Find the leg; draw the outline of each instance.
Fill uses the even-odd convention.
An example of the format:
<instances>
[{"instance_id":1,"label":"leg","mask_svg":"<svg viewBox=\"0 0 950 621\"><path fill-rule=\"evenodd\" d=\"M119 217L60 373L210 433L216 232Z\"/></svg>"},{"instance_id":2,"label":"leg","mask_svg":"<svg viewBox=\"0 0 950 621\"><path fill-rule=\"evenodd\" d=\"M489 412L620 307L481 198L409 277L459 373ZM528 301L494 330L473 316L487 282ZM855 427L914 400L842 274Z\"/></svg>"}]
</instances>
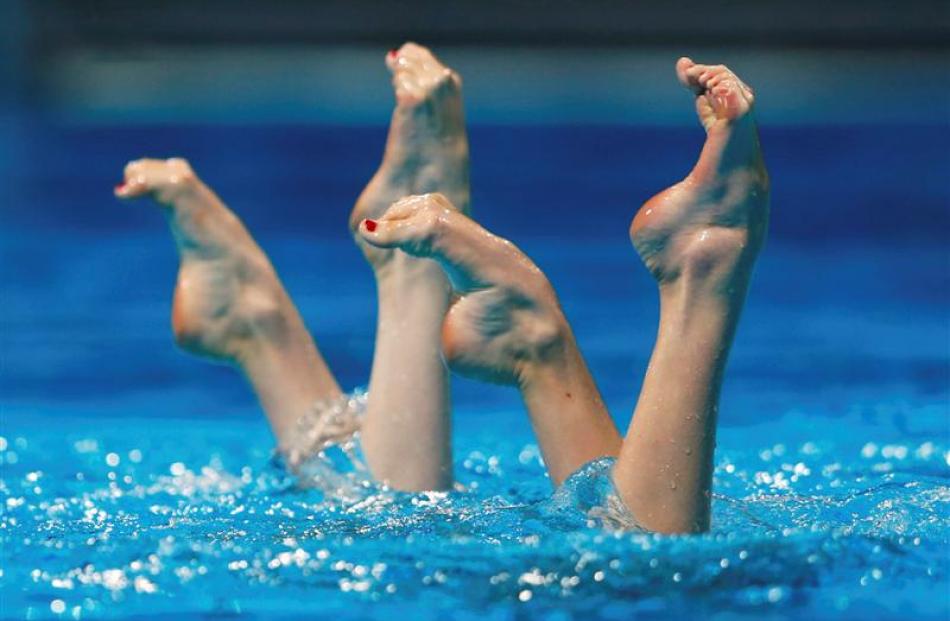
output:
<instances>
[{"instance_id":1,"label":"leg","mask_svg":"<svg viewBox=\"0 0 950 621\"><path fill-rule=\"evenodd\" d=\"M125 181L116 188L116 195L124 200L149 195L165 208L181 261L173 302L172 323L177 342L187 351L236 365L246 375L259 398L280 447L291 447L296 422L315 402L340 396L340 390L268 259L236 216L196 177L188 163L180 159L134 161L125 168Z\"/></svg>"},{"instance_id":2,"label":"leg","mask_svg":"<svg viewBox=\"0 0 950 621\"><path fill-rule=\"evenodd\" d=\"M493 235L456 210L442 194L409 197L394 204L378 221L366 220L357 229L364 240L375 247L398 248L414 256L435 258L448 275L457 296L442 325L442 347L451 367L464 375L499 383L516 385L521 392L553 483L558 484L582 465L595 458L618 454L621 440L585 364L553 290L542 272L511 243Z\"/></svg>"},{"instance_id":3,"label":"leg","mask_svg":"<svg viewBox=\"0 0 950 621\"><path fill-rule=\"evenodd\" d=\"M375 272L378 294L378 324L366 415L362 429L363 449L373 476L402 491L446 489L452 484L452 464L449 377L440 353L440 327L449 303L450 287L435 261L412 257L400 251L369 246L356 234L356 240ZM387 54L386 63L392 72L396 101L382 165L357 201L350 220L354 233L363 219L379 217L393 202L407 195L436 189L451 196L462 211L467 211L469 199L468 152L461 98L461 81L455 73L441 64L426 48L410 43Z\"/></svg>"},{"instance_id":4,"label":"leg","mask_svg":"<svg viewBox=\"0 0 950 621\"><path fill-rule=\"evenodd\" d=\"M755 258L764 241L768 217L769 185L752 114L753 94L727 67L698 65L685 58L676 63L679 80L695 94L698 114L708 136L698 162L687 178L648 201L637 214L631 226L632 243L659 284L661 313L657 339L631 425L614 471L614 480L625 503L643 527L662 532L698 532L708 529L711 479L718 401L727 356L745 297Z\"/></svg>"}]
</instances>

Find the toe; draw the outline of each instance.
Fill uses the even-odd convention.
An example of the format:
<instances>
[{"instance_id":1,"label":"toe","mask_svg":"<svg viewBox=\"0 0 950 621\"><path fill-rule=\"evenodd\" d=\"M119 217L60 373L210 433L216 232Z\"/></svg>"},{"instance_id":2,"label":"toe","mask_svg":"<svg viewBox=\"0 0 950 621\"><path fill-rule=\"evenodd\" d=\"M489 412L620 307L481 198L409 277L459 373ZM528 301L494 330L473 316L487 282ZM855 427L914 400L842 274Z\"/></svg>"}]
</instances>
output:
<instances>
[{"instance_id":1,"label":"toe","mask_svg":"<svg viewBox=\"0 0 950 621\"><path fill-rule=\"evenodd\" d=\"M739 81L736 75L727 67L722 65L717 67L709 81L708 88L713 88L721 84L727 84L732 88L737 88Z\"/></svg>"},{"instance_id":2,"label":"toe","mask_svg":"<svg viewBox=\"0 0 950 621\"><path fill-rule=\"evenodd\" d=\"M421 46L411 43L406 43L393 54L387 55L387 64L393 75L393 84L397 101L418 100L422 98L423 94L422 67L424 60Z\"/></svg>"},{"instance_id":3,"label":"toe","mask_svg":"<svg viewBox=\"0 0 950 621\"><path fill-rule=\"evenodd\" d=\"M434 61L437 62L432 52L427 48L413 42L407 42L399 50L399 57L422 64L429 64Z\"/></svg>"},{"instance_id":4,"label":"toe","mask_svg":"<svg viewBox=\"0 0 950 621\"><path fill-rule=\"evenodd\" d=\"M421 101L446 85L456 91L460 90L461 77L437 59L427 48L414 43L406 43L393 55L387 55L387 64L393 73L393 82L398 102Z\"/></svg>"},{"instance_id":5,"label":"toe","mask_svg":"<svg viewBox=\"0 0 950 621\"><path fill-rule=\"evenodd\" d=\"M409 72L417 72L428 65L431 65L434 57L429 50L412 42L408 42L401 46L394 55L387 57L387 61L394 72L406 71Z\"/></svg>"},{"instance_id":6,"label":"toe","mask_svg":"<svg viewBox=\"0 0 950 621\"><path fill-rule=\"evenodd\" d=\"M420 79L435 77L440 76L449 70L429 49L414 43L407 43L400 50L398 57L401 61L400 66L404 66L407 70L415 72Z\"/></svg>"},{"instance_id":7,"label":"toe","mask_svg":"<svg viewBox=\"0 0 950 621\"><path fill-rule=\"evenodd\" d=\"M392 204L382 216L375 220L363 220L357 232L373 246L388 248L399 247L419 256L426 256L431 248L431 242L441 228L442 220L452 209L450 203L440 194L407 196Z\"/></svg>"},{"instance_id":8,"label":"toe","mask_svg":"<svg viewBox=\"0 0 950 621\"><path fill-rule=\"evenodd\" d=\"M122 183L116 186L115 195L121 198L135 198L150 193L161 202L166 191L189 187L193 187L197 181L195 174L189 163L184 158L172 158L168 160L144 158L127 163L124 172L124 178Z\"/></svg>"},{"instance_id":9,"label":"toe","mask_svg":"<svg viewBox=\"0 0 950 621\"><path fill-rule=\"evenodd\" d=\"M115 187L115 194L121 198L134 198L142 195L146 193L150 190L150 172L158 160L143 158L129 162L125 167L123 174L123 182Z\"/></svg>"},{"instance_id":10,"label":"toe","mask_svg":"<svg viewBox=\"0 0 950 621\"><path fill-rule=\"evenodd\" d=\"M704 85L707 90L711 91L727 83L729 77L727 73L717 72L710 72L708 78L704 80Z\"/></svg>"},{"instance_id":11,"label":"toe","mask_svg":"<svg viewBox=\"0 0 950 621\"><path fill-rule=\"evenodd\" d=\"M708 90L713 82L718 79L720 73L713 67L706 67L698 76L697 80L701 87Z\"/></svg>"},{"instance_id":12,"label":"toe","mask_svg":"<svg viewBox=\"0 0 950 621\"><path fill-rule=\"evenodd\" d=\"M431 53L425 48L412 42L407 42L397 48L394 48L388 51L385 60L387 67L392 71L397 71L401 69L407 69L426 58L427 54L431 58Z\"/></svg>"},{"instance_id":13,"label":"toe","mask_svg":"<svg viewBox=\"0 0 950 621\"><path fill-rule=\"evenodd\" d=\"M676 65L676 70L677 76L681 84L697 94L702 93L703 87L699 81L699 77L707 67L704 65L698 65L691 58L684 57L679 59Z\"/></svg>"},{"instance_id":14,"label":"toe","mask_svg":"<svg viewBox=\"0 0 950 621\"><path fill-rule=\"evenodd\" d=\"M695 62L688 57L681 57L676 63L676 74L681 83L685 86L690 86L690 79L687 73L689 69L695 66Z\"/></svg>"},{"instance_id":15,"label":"toe","mask_svg":"<svg viewBox=\"0 0 950 621\"><path fill-rule=\"evenodd\" d=\"M744 115L749 110L749 105L742 92L734 81L729 80L721 83L709 92L708 96L710 103L713 107L718 118L734 120Z\"/></svg>"},{"instance_id":16,"label":"toe","mask_svg":"<svg viewBox=\"0 0 950 621\"><path fill-rule=\"evenodd\" d=\"M722 65L697 65L690 70L697 72L697 82L703 89L709 89L713 87L717 81L721 79L724 75L729 73L728 69Z\"/></svg>"},{"instance_id":17,"label":"toe","mask_svg":"<svg viewBox=\"0 0 950 621\"><path fill-rule=\"evenodd\" d=\"M700 108L709 104L718 116L725 114L732 117L741 115L753 103L753 91L745 84L726 66L721 64L713 65L697 64L685 56L676 63L677 75L681 83L693 90L696 95L702 96L697 104ZM699 109L701 118L705 115Z\"/></svg>"}]
</instances>

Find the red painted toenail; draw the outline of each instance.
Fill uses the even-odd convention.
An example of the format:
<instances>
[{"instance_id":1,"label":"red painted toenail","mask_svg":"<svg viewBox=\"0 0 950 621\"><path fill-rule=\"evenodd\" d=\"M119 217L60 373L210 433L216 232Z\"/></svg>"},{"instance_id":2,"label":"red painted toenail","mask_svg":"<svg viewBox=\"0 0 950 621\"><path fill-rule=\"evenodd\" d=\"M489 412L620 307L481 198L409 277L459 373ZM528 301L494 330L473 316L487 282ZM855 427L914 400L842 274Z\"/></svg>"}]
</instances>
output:
<instances>
[{"instance_id":1,"label":"red painted toenail","mask_svg":"<svg viewBox=\"0 0 950 621\"><path fill-rule=\"evenodd\" d=\"M364 220L364 225L367 231L372 232L376 231L377 225L377 221L370 219Z\"/></svg>"},{"instance_id":2,"label":"red painted toenail","mask_svg":"<svg viewBox=\"0 0 950 621\"><path fill-rule=\"evenodd\" d=\"M125 182L121 182L121 183L115 185L115 190L117 191L121 191L125 188L126 184Z\"/></svg>"},{"instance_id":3,"label":"red painted toenail","mask_svg":"<svg viewBox=\"0 0 950 621\"><path fill-rule=\"evenodd\" d=\"M388 55L391 58L395 58L398 54L398 50L397 48L393 48L389 50Z\"/></svg>"}]
</instances>

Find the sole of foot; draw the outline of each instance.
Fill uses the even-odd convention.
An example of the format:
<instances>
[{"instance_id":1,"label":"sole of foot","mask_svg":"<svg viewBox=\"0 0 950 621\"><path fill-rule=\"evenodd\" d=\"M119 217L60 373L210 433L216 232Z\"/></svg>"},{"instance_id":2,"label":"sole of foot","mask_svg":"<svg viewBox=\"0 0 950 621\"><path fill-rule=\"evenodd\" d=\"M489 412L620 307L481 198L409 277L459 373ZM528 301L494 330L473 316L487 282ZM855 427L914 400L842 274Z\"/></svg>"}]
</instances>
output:
<instances>
[{"instance_id":1,"label":"sole of foot","mask_svg":"<svg viewBox=\"0 0 950 621\"><path fill-rule=\"evenodd\" d=\"M734 277L748 272L764 241L768 220L769 198L769 180L760 146L753 113L754 93L727 66L698 64L687 58L681 58L676 65L677 79L694 95L697 115L708 135L697 163L685 179L660 193L644 204L633 219L630 229L631 241L646 265L662 287L683 280L708 282L728 293L734 284Z\"/></svg>"},{"instance_id":2,"label":"sole of foot","mask_svg":"<svg viewBox=\"0 0 950 621\"><path fill-rule=\"evenodd\" d=\"M172 326L176 341L184 350L194 354L226 362L240 362L261 340L278 338L286 319L283 289L268 259L251 237L241 222L195 174L188 162L179 158L166 159L142 159L131 162L125 167L123 182L115 187L115 195L121 199L150 197L163 206L181 259L172 306Z\"/></svg>"},{"instance_id":3,"label":"sole of foot","mask_svg":"<svg viewBox=\"0 0 950 621\"><path fill-rule=\"evenodd\" d=\"M364 220L359 229L360 236L373 247L388 249L397 248L412 256L437 261L448 277L456 294L455 300L443 321L442 342L445 359L454 370L469 377L500 384L519 384L524 375L524 369L550 358L564 343L570 332L553 289L547 279L534 263L510 242L492 234L455 208L445 196L438 193L407 197L395 203L377 220Z\"/></svg>"}]
</instances>

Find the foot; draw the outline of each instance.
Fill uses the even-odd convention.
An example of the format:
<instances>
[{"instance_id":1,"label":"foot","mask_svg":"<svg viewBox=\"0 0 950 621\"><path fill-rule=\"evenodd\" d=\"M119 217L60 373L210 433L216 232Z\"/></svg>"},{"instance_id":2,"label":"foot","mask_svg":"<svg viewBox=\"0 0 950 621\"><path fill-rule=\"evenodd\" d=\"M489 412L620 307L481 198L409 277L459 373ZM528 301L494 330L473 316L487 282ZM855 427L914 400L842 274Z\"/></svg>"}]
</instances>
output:
<instances>
[{"instance_id":1,"label":"foot","mask_svg":"<svg viewBox=\"0 0 950 621\"><path fill-rule=\"evenodd\" d=\"M168 219L180 256L180 265L173 299L172 326L176 340L182 348L192 353L229 362L239 362L264 340L277 341L295 313L269 261L239 220L196 176L186 160L174 158L166 160L144 159L131 162L125 167L124 182L115 188L116 197L127 199L149 196L166 208Z\"/></svg>"},{"instance_id":2,"label":"foot","mask_svg":"<svg viewBox=\"0 0 950 621\"><path fill-rule=\"evenodd\" d=\"M374 248L400 249L410 256L434 259L445 272L454 290L455 300L444 319L441 337L444 357L454 371L473 378L518 386L525 402L553 482L558 483L583 464L597 457L617 454L621 440L580 353L552 286L538 267L511 243L492 234L455 209L445 196L438 194L406 197L392 205L378 220L366 220L360 225L359 235Z\"/></svg>"},{"instance_id":3,"label":"foot","mask_svg":"<svg viewBox=\"0 0 950 621\"><path fill-rule=\"evenodd\" d=\"M396 101L382 164L379 169L357 201L350 218L351 230L356 234L359 224L365 219L379 218L394 202L405 196L437 191L446 195L460 211L467 213L469 206L468 146L461 97L461 80L456 73L439 62L429 50L413 43L408 43L386 55L386 64L391 72ZM357 242L376 271L388 266L396 253L368 245L357 235ZM403 255L402 262L409 258Z\"/></svg>"},{"instance_id":4,"label":"foot","mask_svg":"<svg viewBox=\"0 0 950 621\"><path fill-rule=\"evenodd\" d=\"M769 182L753 116L754 92L724 65L701 65L682 57L676 64L676 73L681 83L695 95L697 115L708 135L698 162L687 178L650 199L637 213L630 228L631 240L646 265L663 288L686 279L690 282L700 281L726 293L735 290L735 276L747 276L756 255L764 240L768 218Z\"/></svg>"},{"instance_id":5,"label":"foot","mask_svg":"<svg viewBox=\"0 0 950 621\"><path fill-rule=\"evenodd\" d=\"M492 234L458 211L443 194L428 194L407 197L395 203L377 220L364 220L359 229L362 239L377 249L401 249L411 256L436 259L446 273L458 298L446 315L442 330L443 352L451 367L464 375L503 384L520 384L530 367L550 356L570 332L555 294L544 274L511 243Z\"/></svg>"}]
</instances>

